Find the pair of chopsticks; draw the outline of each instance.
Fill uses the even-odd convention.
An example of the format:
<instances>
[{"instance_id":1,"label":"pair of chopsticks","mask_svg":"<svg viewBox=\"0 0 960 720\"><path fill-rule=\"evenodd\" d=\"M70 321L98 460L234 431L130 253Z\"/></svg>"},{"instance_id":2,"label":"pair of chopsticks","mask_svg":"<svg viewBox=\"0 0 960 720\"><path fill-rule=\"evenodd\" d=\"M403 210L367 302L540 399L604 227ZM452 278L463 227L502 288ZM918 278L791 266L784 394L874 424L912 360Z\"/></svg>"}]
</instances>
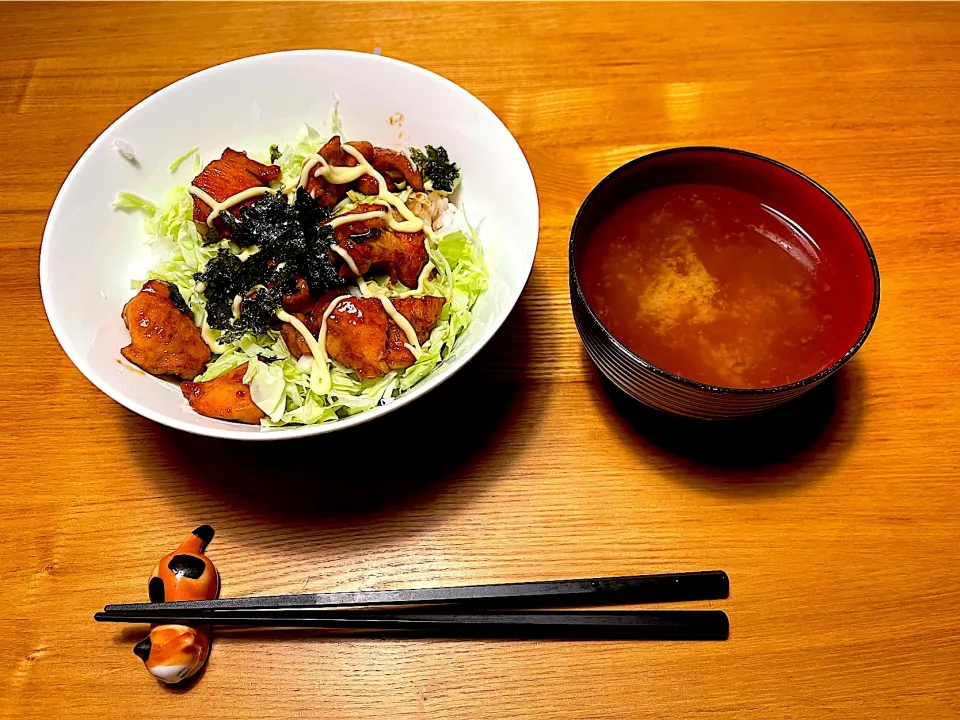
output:
<instances>
[{"instance_id":1,"label":"pair of chopsticks","mask_svg":"<svg viewBox=\"0 0 960 720\"><path fill-rule=\"evenodd\" d=\"M111 604L94 615L98 622L212 624L222 626L250 626L374 631L389 630L448 637L475 636L515 638L535 637L550 638L680 640L726 640L730 631L726 613L715 610L578 611L550 609L607 605L698 601L725 599L729 594L729 577L722 571L701 572L417 589L302 594L159 603Z\"/></svg>"}]
</instances>

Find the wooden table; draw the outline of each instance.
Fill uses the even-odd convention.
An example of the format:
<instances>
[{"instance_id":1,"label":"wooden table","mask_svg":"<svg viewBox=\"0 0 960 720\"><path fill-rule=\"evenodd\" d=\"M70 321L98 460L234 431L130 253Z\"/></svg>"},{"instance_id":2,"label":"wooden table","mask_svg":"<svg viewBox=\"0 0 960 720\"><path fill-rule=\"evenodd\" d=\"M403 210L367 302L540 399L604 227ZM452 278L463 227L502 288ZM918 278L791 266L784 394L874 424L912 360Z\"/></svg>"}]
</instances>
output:
<instances>
[{"instance_id":1,"label":"wooden table","mask_svg":"<svg viewBox=\"0 0 960 720\"><path fill-rule=\"evenodd\" d=\"M960 156L960 8L956 5L454 5L302 5L279 2L237 5L3 5L0 20L0 124L6 170L0 179L0 363L5 421L0 456L5 489L0 500L0 716L14 718L398 718L421 717L939 718L960 716L960 508L958 383L960 266L957 173ZM44 319L36 267L45 216L68 170L98 133L129 107L168 83L207 66L263 51L319 46L382 52L442 73L485 101L514 132L533 166L542 205L541 242L531 282L508 324L481 358L435 394L373 426L283 448L220 443L165 429L126 411L91 386L64 356ZM876 249L884 284L880 319L864 350L821 392L757 424L701 427L659 418L624 403L599 380L576 335L568 303L566 251L570 222L587 191L611 169L647 151L684 143L732 146L774 156L830 187L860 221ZM222 573L225 595L415 586L722 568L732 577L730 641L713 644L449 641L329 638L286 631L218 638L206 675L187 691L155 684L130 651L139 634L92 623L92 612L108 601L144 599L151 566L202 521L218 529L210 551ZM462 440L437 447L427 468L386 472L391 456L439 417L462 428ZM384 477L359 481L347 464L373 456Z\"/></svg>"}]
</instances>

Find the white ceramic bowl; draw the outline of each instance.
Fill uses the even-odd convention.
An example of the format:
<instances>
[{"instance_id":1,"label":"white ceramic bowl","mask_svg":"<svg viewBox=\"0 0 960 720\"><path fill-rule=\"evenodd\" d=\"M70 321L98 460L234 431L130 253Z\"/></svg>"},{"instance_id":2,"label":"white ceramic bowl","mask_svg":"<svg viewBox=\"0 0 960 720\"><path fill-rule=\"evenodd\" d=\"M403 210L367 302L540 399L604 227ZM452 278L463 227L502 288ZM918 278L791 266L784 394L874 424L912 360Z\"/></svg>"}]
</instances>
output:
<instances>
[{"instance_id":1,"label":"white ceramic bowl","mask_svg":"<svg viewBox=\"0 0 960 720\"><path fill-rule=\"evenodd\" d=\"M79 370L102 391L131 410L160 423L197 434L234 439L265 440L322 434L372 420L429 392L467 363L497 331L515 304L531 271L538 238L538 202L531 171L515 139L494 113L458 85L421 68L380 56L329 50L309 50L255 56L211 68L171 84L131 109L94 141L66 179L50 213L44 234L40 259L41 291L49 321L62 347ZM388 147L442 145L463 170L459 201L472 220L482 218L480 233L491 285L475 306L475 320L448 360L422 382L391 403L335 423L270 430L203 417L190 409L176 384L144 374L120 359L119 349L130 341L120 316L123 305L134 293L130 280L142 277L155 260L138 216L112 210L111 204L121 189L156 198L176 182L190 182L190 161L178 171L176 181L167 168L172 159L197 145L206 163L226 148L262 148L275 141L295 138L304 120L323 133L329 131L334 93L338 96L345 135ZM127 161L112 144L119 139L134 147L137 164Z\"/></svg>"}]
</instances>

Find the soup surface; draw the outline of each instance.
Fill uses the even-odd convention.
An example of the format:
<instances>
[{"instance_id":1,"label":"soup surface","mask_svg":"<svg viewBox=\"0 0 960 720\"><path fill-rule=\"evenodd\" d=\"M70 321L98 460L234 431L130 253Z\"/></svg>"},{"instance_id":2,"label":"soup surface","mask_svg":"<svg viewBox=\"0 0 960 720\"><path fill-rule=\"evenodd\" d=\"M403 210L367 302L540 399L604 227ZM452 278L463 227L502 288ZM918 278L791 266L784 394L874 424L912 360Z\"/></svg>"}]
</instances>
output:
<instances>
[{"instance_id":1,"label":"soup surface","mask_svg":"<svg viewBox=\"0 0 960 720\"><path fill-rule=\"evenodd\" d=\"M704 383L735 388L758 388L787 384L817 373L832 361L827 349L833 347L834 321L832 314L838 288L828 265L821 261L816 243L791 221L763 204L756 196L715 185L671 185L642 193L617 206L589 238L577 268L588 303L610 332L637 355L669 372Z\"/></svg>"}]
</instances>

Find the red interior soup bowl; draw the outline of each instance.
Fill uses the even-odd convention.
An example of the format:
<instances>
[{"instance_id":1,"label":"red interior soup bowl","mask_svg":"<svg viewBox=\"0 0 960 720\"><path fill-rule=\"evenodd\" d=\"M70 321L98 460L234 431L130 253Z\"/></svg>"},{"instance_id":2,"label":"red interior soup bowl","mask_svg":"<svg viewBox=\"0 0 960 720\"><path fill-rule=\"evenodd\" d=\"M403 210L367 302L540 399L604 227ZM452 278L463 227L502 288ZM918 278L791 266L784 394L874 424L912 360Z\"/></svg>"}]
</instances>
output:
<instances>
[{"instance_id":1,"label":"red interior soup bowl","mask_svg":"<svg viewBox=\"0 0 960 720\"><path fill-rule=\"evenodd\" d=\"M643 403L666 412L706 419L735 418L769 409L807 391L839 369L861 347L875 322L880 298L879 274L874 254L861 228L841 203L815 182L787 166L754 154L721 148L691 147L666 150L638 158L613 172L591 192L579 210L571 234L569 272L573 312L577 328L591 358L610 381Z\"/></svg>"}]
</instances>

